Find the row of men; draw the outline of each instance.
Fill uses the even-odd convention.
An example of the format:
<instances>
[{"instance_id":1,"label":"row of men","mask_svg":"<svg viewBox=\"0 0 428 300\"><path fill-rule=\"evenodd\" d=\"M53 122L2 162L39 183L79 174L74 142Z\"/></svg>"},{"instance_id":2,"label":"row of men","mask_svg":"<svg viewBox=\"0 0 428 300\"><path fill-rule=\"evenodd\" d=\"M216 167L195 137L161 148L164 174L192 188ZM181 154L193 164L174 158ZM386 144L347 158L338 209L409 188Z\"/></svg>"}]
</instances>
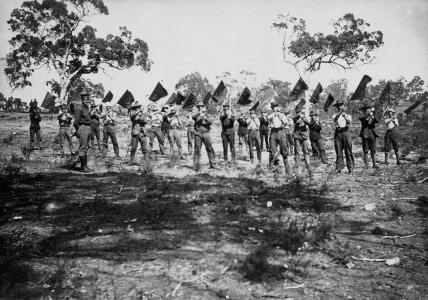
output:
<instances>
[{"instance_id":1,"label":"row of men","mask_svg":"<svg viewBox=\"0 0 428 300\"><path fill-rule=\"evenodd\" d=\"M296 109L294 118L290 118L287 113L283 113L276 102L271 104L272 112L262 111L261 118L257 117L255 111L250 111L250 116L246 117L242 115L238 118L228 104L224 105L220 117L222 128L221 134L224 160L228 163L228 153L230 148L232 163L236 161L235 138L235 121L239 124L238 131L239 142L248 146L251 161L254 160L254 148L256 148L257 160L261 163L261 154L264 139L269 155L269 168L272 169L274 162L282 155L286 173L291 173L288 156L294 154L296 163L303 157L310 176L312 172L309 162L309 140L312 147L313 153L324 163L328 163L321 134L322 126L319 118L316 112L311 111L309 119L301 109ZM183 159L181 143L181 129L184 123L174 109L165 109L161 111L156 108L147 112L137 101L130 106L131 135L130 163L133 164L138 144L140 144L145 162L152 150L154 138L158 139L161 154L165 154L164 149L164 137L168 138L171 152L176 145L180 159ZM79 139L79 147L76 153L83 171L88 171L87 164L87 154L91 137L96 137L99 141L99 132L97 128L101 119L104 125L103 136L103 153L106 153L109 136L112 142L115 155L119 157L119 149L115 132L116 118L110 105L106 105L106 111L102 113L91 102L89 93L81 93L82 105L76 111L73 124ZM212 146L210 133L213 120L207 115L204 103L197 103L196 107L188 117L187 130L189 153L191 153L194 144L193 158L195 168L199 169L202 143L205 147L211 168L216 168L214 151ZM352 119L343 109L343 102L335 102L337 113L333 116L335 128L334 139L334 145L336 153L336 171L341 172L345 165L343 156L344 152L348 171L352 173L354 166L354 159L352 149L352 141L349 129ZM367 103L362 106L360 119L362 126L360 135L362 139L364 163L367 168L369 152L372 159L373 167L377 167L376 162L376 141L378 137L375 128L378 121L371 106ZM389 108L386 112L385 122L388 129L385 136L385 162L388 163L388 153L393 147L399 165L397 129L398 121L393 110ZM63 105L58 116L60 128L60 138L68 141L71 153L73 153L70 124L73 116L68 112L67 106ZM31 122L30 131L30 138L33 145L35 134L39 142L40 116L37 110L32 107L30 115Z\"/></svg>"}]
</instances>

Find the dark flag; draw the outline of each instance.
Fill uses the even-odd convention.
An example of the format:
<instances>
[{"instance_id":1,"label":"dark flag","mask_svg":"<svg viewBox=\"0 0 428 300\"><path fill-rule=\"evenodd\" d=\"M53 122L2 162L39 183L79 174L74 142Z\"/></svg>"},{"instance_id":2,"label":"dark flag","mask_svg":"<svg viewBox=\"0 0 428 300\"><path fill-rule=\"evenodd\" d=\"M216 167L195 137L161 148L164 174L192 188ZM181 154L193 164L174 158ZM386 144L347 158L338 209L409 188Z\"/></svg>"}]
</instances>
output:
<instances>
[{"instance_id":1,"label":"dark flag","mask_svg":"<svg viewBox=\"0 0 428 300\"><path fill-rule=\"evenodd\" d=\"M411 105L406 109L405 108L404 112L407 116L409 114L420 105L426 100L427 100L428 96L428 92L424 92L421 96L420 94L420 99L419 99Z\"/></svg>"},{"instance_id":2,"label":"dark flag","mask_svg":"<svg viewBox=\"0 0 428 300\"><path fill-rule=\"evenodd\" d=\"M214 92L212 96L212 99L217 103L222 102L223 98L225 97L227 93L227 89L223 81L220 81L219 85L218 86Z\"/></svg>"},{"instance_id":3,"label":"dark flag","mask_svg":"<svg viewBox=\"0 0 428 300\"><path fill-rule=\"evenodd\" d=\"M370 76L366 75L365 74L357 87L350 100L362 100L365 98L366 94L366 87L369 82L371 82L372 78Z\"/></svg>"},{"instance_id":4,"label":"dark flag","mask_svg":"<svg viewBox=\"0 0 428 300\"><path fill-rule=\"evenodd\" d=\"M391 87L390 82L388 82L382 92L379 98L379 103L380 101L381 105L385 104L387 105L391 105Z\"/></svg>"},{"instance_id":5,"label":"dark flag","mask_svg":"<svg viewBox=\"0 0 428 300\"><path fill-rule=\"evenodd\" d=\"M276 94L274 90L267 90L263 95L259 101L258 109L262 110L263 109L267 109L270 107L270 103L271 103Z\"/></svg>"},{"instance_id":6,"label":"dark flag","mask_svg":"<svg viewBox=\"0 0 428 300\"><path fill-rule=\"evenodd\" d=\"M50 93L48 91L41 105L41 107L48 109L50 109L54 107L55 105L55 101L56 97Z\"/></svg>"},{"instance_id":7,"label":"dark flag","mask_svg":"<svg viewBox=\"0 0 428 300\"><path fill-rule=\"evenodd\" d=\"M327 98L324 104L324 111L327 112L328 112L329 107L331 106L334 101L334 97L329 93Z\"/></svg>"},{"instance_id":8,"label":"dark flag","mask_svg":"<svg viewBox=\"0 0 428 300\"><path fill-rule=\"evenodd\" d=\"M251 96L251 91L246 87L245 87L239 98L237 102L237 104L242 105L248 105L252 102L250 98Z\"/></svg>"},{"instance_id":9,"label":"dark flag","mask_svg":"<svg viewBox=\"0 0 428 300\"><path fill-rule=\"evenodd\" d=\"M177 94L177 98L175 102L176 105L182 105L182 104L186 98L186 97L182 95L182 94L178 92Z\"/></svg>"},{"instance_id":10,"label":"dark flag","mask_svg":"<svg viewBox=\"0 0 428 300\"><path fill-rule=\"evenodd\" d=\"M250 109L251 110L255 110L259 107L260 101L259 99Z\"/></svg>"},{"instance_id":11,"label":"dark flag","mask_svg":"<svg viewBox=\"0 0 428 300\"><path fill-rule=\"evenodd\" d=\"M102 103L111 102L113 98L113 95L110 90L103 99L102 102Z\"/></svg>"},{"instance_id":12,"label":"dark flag","mask_svg":"<svg viewBox=\"0 0 428 300\"><path fill-rule=\"evenodd\" d=\"M290 93L289 97L288 98L288 102L293 102L300 98L300 97L308 88L307 84L305 83L301 77L300 77L298 81Z\"/></svg>"},{"instance_id":13,"label":"dark flag","mask_svg":"<svg viewBox=\"0 0 428 300\"><path fill-rule=\"evenodd\" d=\"M196 103L197 98L196 97L193 93L190 93L186 99L184 101L181 108L189 110L193 108Z\"/></svg>"},{"instance_id":14,"label":"dark flag","mask_svg":"<svg viewBox=\"0 0 428 300\"><path fill-rule=\"evenodd\" d=\"M155 88L151 94L149 98L150 101L155 102L164 97L168 95L168 93L164 87L162 86L160 82L158 82Z\"/></svg>"},{"instance_id":15,"label":"dark flag","mask_svg":"<svg viewBox=\"0 0 428 300\"><path fill-rule=\"evenodd\" d=\"M321 93L323 90L322 86L319 82L315 89L312 95L309 100L309 102L313 103L314 104L318 103L319 99L319 97Z\"/></svg>"},{"instance_id":16,"label":"dark flag","mask_svg":"<svg viewBox=\"0 0 428 300\"><path fill-rule=\"evenodd\" d=\"M125 92L119 100L118 103L119 104L123 107L125 108L129 108L131 104L135 101L133 96L131 92L128 90L125 91Z\"/></svg>"},{"instance_id":17,"label":"dark flag","mask_svg":"<svg viewBox=\"0 0 428 300\"><path fill-rule=\"evenodd\" d=\"M303 97L296 106L295 108L296 110L298 109L303 110L305 103L306 105L306 101Z\"/></svg>"},{"instance_id":18,"label":"dark flag","mask_svg":"<svg viewBox=\"0 0 428 300\"><path fill-rule=\"evenodd\" d=\"M205 105L207 105L208 104L210 99L211 99L212 95L209 91L205 96L202 101L204 104Z\"/></svg>"},{"instance_id":19,"label":"dark flag","mask_svg":"<svg viewBox=\"0 0 428 300\"><path fill-rule=\"evenodd\" d=\"M169 98L166 102L165 104L168 105L174 105L176 102L177 98L177 94L174 92Z\"/></svg>"}]
</instances>

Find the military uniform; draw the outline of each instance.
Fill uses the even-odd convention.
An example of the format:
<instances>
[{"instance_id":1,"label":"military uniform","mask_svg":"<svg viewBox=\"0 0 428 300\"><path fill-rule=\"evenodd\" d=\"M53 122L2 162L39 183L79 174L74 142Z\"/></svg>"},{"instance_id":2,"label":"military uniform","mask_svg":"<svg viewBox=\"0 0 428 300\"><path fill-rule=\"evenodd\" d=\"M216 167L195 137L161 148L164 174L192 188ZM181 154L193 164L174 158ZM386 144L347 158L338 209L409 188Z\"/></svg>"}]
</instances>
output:
<instances>
[{"instance_id":1,"label":"military uniform","mask_svg":"<svg viewBox=\"0 0 428 300\"><path fill-rule=\"evenodd\" d=\"M290 174L290 165L288 160L289 150L289 143L288 143L285 131L285 126L291 126L291 120L285 116L285 114L281 112L274 111L273 113L269 114L268 119L271 127L269 141L270 146L269 165L269 169L272 169L273 161L277 158L278 152L277 148L279 145L279 152L283 158L285 169L286 174ZM271 105L273 109L279 105L276 103L272 103Z\"/></svg>"},{"instance_id":2,"label":"military uniform","mask_svg":"<svg viewBox=\"0 0 428 300\"><path fill-rule=\"evenodd\" d=\"M399 155L399 135L397 129L399 125L399 123L398 119L395 115L395 114L394 110L390 109L388 109L385 113L389 114L385 119L385 121L387 128L384 139L385 147L384 145L385 155L385 164L388 164L388 156L391 149L393 149L396 157L397 164L400 164Z\"/></svg>"},{"instance_id":3,"label":"military uniform","mask_svg":"<svg viewBox=\"0 0 428 300\"><path fill-rule=\"evenodd\" d=\"M156 138L157 138L160 150L160 152L163 156L165 154L164 147L164 137L162 133L161 127L163 119L163 116L161 112L155 109L151 117L151 125L149 131L149 136L150 140L149 142L150 152L154 151L153 150L153 142L156 136Z\"/></svg>"},{"instance_id":4,"label":"military uniform","mask_svg":"<svg viewBox=\"0 0 428 300\"><path fill-rule=\"evenodd\" d=\"M108 140L109 136L113 146L114 152L117 158L120 158L119 150L119 146L117 141L116 132L116 120L114 112L111 110L102 114L101 116L103 123L103 151L104 155L106 155L108 150Z\"/></svg>"},{"instance_id":5,"label":"military uniform","mask_svg":"<svg viewBox=\"0 0 428 300\"><path fill-rule=\"evenodd\" d=\"M193 145L195 138L195 122L193 119L191 115L188 116L187 131L187 137L188 151L190 155L193 151Z\"/></svg>"},{"instance_id":6,"label":"military uniform","mask_svg":"<svg viewBox=\"0 0 428 300\"><path fill-rule=\"evenodd\" d=\"M261 163L261 149L260 128L260 121L256 116L254 112L247 120L248 130L249 152L250 150L250 161L253 162L254 160L254 155L253 150L254 152L254 145L256 149L258 162Z\"/></svg>"},{"instance_id":7,"label":"military uniform","mask_svg":"<svg viewBox=\"0 0 428 300\"><path fill-rule=\"evenodd\" d=\"M200 154L203 143L206 149L210 165L210 168L215 168L215 154L212 145L210 136L210 132L212 121L206 116L202 116L198 110L192 117L195 122L195 140L194 163L195 169L199 169L200 165Z\"/></svg>"},{"instance_id":8,"label":"military uniform","mask_svg":"<svg viewBox=\"0 0 428 300\"><path fill-rule=\"evenodd\" d=\"M349 173L352 173L355 164L352 149L352 140L350 134L348 125L350 125L352 121L351 116L343 112L339 112L333 116L335 128L334 139L334 143L336 155L336 171L340 173L344 166L343 152L345 152L346 163ZM343 102L338 102L332 106L339 106L343 105Z\"/></svg>"},{"instance_id":9,"label":"military uniform","mask_svg":"<svg viewBox=\"0 0 428 300\"><path fill-rule=\"evenodd\" d=\"M91 112L90 113L92 121L91 126L90 124L91 130L91 138L90 136L91 143L91 147L94 147L94 141L96 137L98 148L100 150L101 150L100 137L100 113L98 108L94 104L91 108Z\"/></svg>"},{"instance_id":10,"label":"military uniform","mask_svg":"<svg viewBox=\"0 0 428 300\"><path fill-rule=\"evenodd\" d=\"M171 136L171 143L170 141L171 149L172 154L174 151L174 145L176 145L180 159L184 159L182 152L181 137L181 133L180 129L182 125L182 123L178 116L176 115L176 111L172 110L166 117L170 126L169 133L170 138Z\"/></svg>"},{"instance_id":11,"label":"military uniform","mask_svg":"<svg viewBox=\"0 0 428 300\"><path fill-rule=\"evenodd\" d=\"M293 136L294 142L294 148L295 162L298 163L300 156L300 148L304 159L306 168L307 168L310 176L312 176L312 172L310 167L308 154L309 155L308 147L309 129L307 125L309 121L301 112L297 110L296 112L298 115L293 118L294 126Z\"/></svg>"},{"instance_id":12,"label":"military uniform","mask_svg":"<svg viewBox=\"0 0 428 300\"><path fill-rule=\"evenodd\" d=\"M238 137L239 147L240 151L242 148L243 143L248 152L248 125L245 118L242 115L237 121L239 125L238 130Z\"/></svg>"},{"instance_id":13,"label":"military uniform","mask_svg":"<svg viewBox=\"0 0 428 300\"><path fill-rule=\"evenodd\" d=\"M373 167L375 168L377 167L376 162L376 139L378 135L375 129L375 124L378 123L378 119L371 113L365 113L365 115L359 118L361 125L360 137L362 138L363 158L365 167L368 167L368 162L367 158L368 152L370 152L372 160ZM371 108L371 106L367 105L362 107L362 109L367 110Z\"/></svg>"},{"instance_id":14,"label":"military uniform","mask_svg":"<svg viewBox=\"0 0 428 300\"><path fill-rule=\"evenodd\" d=\"M144 127L149 123L149 118L143 114L143 112L138 109L142 106L135 101L131 106L130 119L132 123L131 134L131 141L130 160L130 164L133 164L136 151L139 143L140 143L141 148L143 155L145 163L147 163L148 159L148 151L149 153L148 144L148 139L149 137L147 129Z\"/></svg>"},{"instance_id":15,"label":"military uniform","mask_svg":"<svg viewBox=\"0 0 428 300\"><path fill-rule=\"evenodd\" d=\"M220 119L222 126L221 136L223 148L223 156L225 161L228 161L228 147L230 147L231 157L232 157L232 161L236 161L235 137L235 130L234 128L235 116L232 115L230 116L224 112L223 111L220 115Z\"/></svg>"},{"instance_id":16,"label":"military uniform","mask_svg":"<svg viewBox=\"0 0 428 300\"><path fill-rule=\"evenodd\" d=\"M169 120L167 117L169 107L165 107L162 109L163 117L161 125L161 131L165 141L165 139L166 138L167 139L169 144L170 150L173 151L173 143L174 145L173 139L170 133L171 127L171 125Z\"/></svg>"},{"instance_id":17,"label":"military uniform","mask_svg":"<svg viewBox=\"0 0 428 300\"><path fill-rule=\"evenodd\" d=\"M41 140L42 142L40 131L40 126L41 118L38 107L33 107L30 112L30 147L34 149L34 141L36 137L37 141L38 149L41 150L42 148L40 144Z\"/></svg>"},{"instance_id":18,"label":"military uniform","mask_svg":"<svg viewBox=\"0 0 428 300\"><path fill-rule=\"evenodd\" d=\"M319 120L316 120L312 119L307 123L309 127L309 138L311 143L311 147L313 152L314 157L319 158L320 158L323 163L327 163L327 157L326 152L324 148L324 145L321 134L322 126ZM313 116L317 114L313 113L313 111L310 115Z\"/></svg>"},{"instance_id":19,"label":"military uniform","mask_svg":"<svg viewBox=\"0 0 428 300\"><path fill-rule=\"evenodd\" d=\"M267 117L262 115L259 119L260 125L260 147L262 151L263 149L263 144L265 141L265 146L267 151L269 151L269 121Z\"/></svg>"},{"instance_id":20,"label":"military uniform","mask_svg":"<svg viewBox=\"0 0 428 300\"><path fill-rule=\"evenodd\" d=\"M86 172L89 171L87 165L88 159L87 155L91 133L91 126L92 122L91 114L89 106L84 103L75 111L75 119L73 124L75 128L78 133L79 139L79 147L77 150L77 154L80 160L82 171ZM81 96L88 95L86 94L81 94Z\"/></svg>"},{"instance_id":21,"label":"military uniform","mask_svg":"<svg viewBox=\"0 0 428 300\"><path fill-rule=\"evenodd\" d=\"M63 143L64 145L64 137L67 141L69 146L70 153L73 154L73 146L71 136L71 132L70 125L71 127L72 116L70 113L61 111L60 112L57 117L59 121L60 130L59 128L59 135L61 148L61 152L64 152L63 147L64 149Z\"/></svg>"}]
</instances>

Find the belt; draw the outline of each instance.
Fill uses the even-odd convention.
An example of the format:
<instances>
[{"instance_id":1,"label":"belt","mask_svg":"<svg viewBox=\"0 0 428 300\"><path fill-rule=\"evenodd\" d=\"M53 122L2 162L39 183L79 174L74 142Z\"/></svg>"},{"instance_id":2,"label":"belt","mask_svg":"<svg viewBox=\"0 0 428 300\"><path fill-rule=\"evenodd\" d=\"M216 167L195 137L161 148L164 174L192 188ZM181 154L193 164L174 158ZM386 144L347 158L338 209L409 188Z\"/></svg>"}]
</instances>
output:
<instances>
[{"instance_id":1,"label":"belt","mask_svg":"<svg viewBox=\"0 0 428 300\"><path fill-rule=\"evenodd\" d=\"M271 131L280 131L284 129L283 127L278 127L280 128L271 128Z\"/></svg>"},{"instance_id":2,"label":"belt","mask_svg":"<svg viewBox=\"0 0 428 300\"><path fill-rule=\"evenodd\" d=\"M340 133L348 131L348 127L347 126L345 127L341 127L343 128L337 127L336 127L335 131L336 133Z\"/></svg>"},{"instance_id":3,"label":"belt","mask_svg":"<svg viewBox=\"0 0 428 300\"><path fill-rule=\"evenodd\" d=\"M259 128L255 129L249 129L249 131L254 131L258 132L259 130Z\"/></svg>"}]
</instances>

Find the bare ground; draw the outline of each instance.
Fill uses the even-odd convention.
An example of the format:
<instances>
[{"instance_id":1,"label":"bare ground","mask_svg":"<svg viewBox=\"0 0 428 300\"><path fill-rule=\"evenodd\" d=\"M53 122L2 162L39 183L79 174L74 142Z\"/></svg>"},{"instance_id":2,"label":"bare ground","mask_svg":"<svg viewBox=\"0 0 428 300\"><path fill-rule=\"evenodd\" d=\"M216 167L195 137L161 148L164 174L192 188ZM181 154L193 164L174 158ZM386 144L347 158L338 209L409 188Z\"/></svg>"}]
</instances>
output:
<instances>
[{"instance_id":1,"label":"bare ground","mask_svg":"<svg viewBox=\"0 0 428 300\"><path fill-rule=\"evenodd\" d=\"M200 174L193 171L191 157L179 162L173 157L156 156L148 171L143 168L127 166L125 154L128 149L127 119L119 126L122 160L114 160L111 152L105 161L92 149L90 165L96 172L85 174L61 168L67 158L61 156L54 141L57 130L55 118L45 115L42 126L45 150L32 152L26 159L20 148L28 142L28 114L3 114L0 120L1 189L0 194L0 297L7 299L293 299L423 299L428 294L427 227L428 205L427 164L412 158L412 151L403 165L381 165L379 170L362 169L360 146L355 146L357 168L353 175L333 175L334 163L326 166L313 162L315 181L309 181L303 168L299 168L297 177L285 179L282 168L273 173L267 172L266 163L260 168L241 159L236 167L210 171L205 164ZM213 133L216 155L221 158L221 142L217 133ZM331 162L335 157L330 146L327 151ZM372 261L376 259L391 259L397 257L400 261L383 261ZM263 152L263 161L267 162L267 153Z\"/></svg>"}]
</instances>

